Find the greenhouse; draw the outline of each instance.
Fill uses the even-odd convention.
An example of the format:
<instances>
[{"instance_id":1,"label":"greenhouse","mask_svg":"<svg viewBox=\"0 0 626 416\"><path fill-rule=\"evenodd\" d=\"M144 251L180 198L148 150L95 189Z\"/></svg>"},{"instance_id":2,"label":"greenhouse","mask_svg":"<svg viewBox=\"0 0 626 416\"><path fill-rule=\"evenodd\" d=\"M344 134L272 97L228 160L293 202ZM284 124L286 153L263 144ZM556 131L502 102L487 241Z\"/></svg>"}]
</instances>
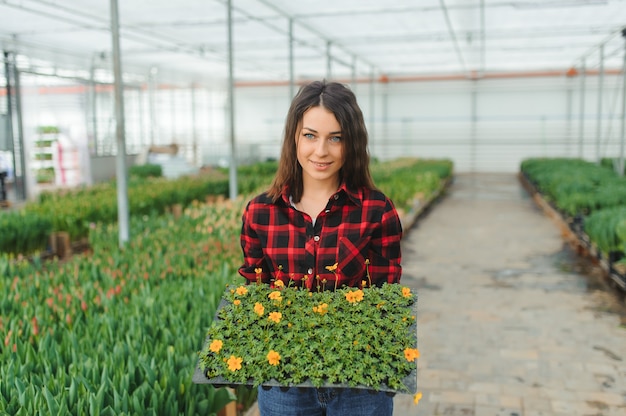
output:
<instances>
[{"instance_id":1,"label":"greenhouse","mask_svg":"<svg viewBox=\"0 0 626 416\"><path fill-rule=\"evenodd\" d=\"M374 410L375 415L622 415L626 413L626 0L369 0L315 1L255 0L108 1L2 0L0 12L0 312L0 415L272 415L266 405L287 394L315 392L315 401L336 403L318 414L351 416L370 401L392 404L392 413ZM306 93L323 84L318 100L298 110Z\"/></svg>"}]
</instances>

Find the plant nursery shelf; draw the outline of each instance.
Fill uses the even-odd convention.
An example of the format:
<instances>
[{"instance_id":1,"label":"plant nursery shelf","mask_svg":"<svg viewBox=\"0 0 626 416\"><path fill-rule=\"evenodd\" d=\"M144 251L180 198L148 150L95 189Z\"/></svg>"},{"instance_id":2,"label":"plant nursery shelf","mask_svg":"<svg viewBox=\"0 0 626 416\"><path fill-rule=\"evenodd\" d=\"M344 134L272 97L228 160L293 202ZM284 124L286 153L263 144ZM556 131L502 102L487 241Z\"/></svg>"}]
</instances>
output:
<instances>
[{"instance_id":1,"label":"plant nursery shelf","mask_svg":"<svg viewBox=\"0 0 626 416\"><path fill-rule=\"evenodd\" d=\"M317 388L362 389L386 392L391 395L398 393L413 394L417 392L417 296L399 284L386 284L382 287L346 288L323 292L314 292L293 288L271 288L267 285L252 285L227 288L216 312L213 324L209 330L193 376L193 382L197 384L211 384L219 387L239 385L290 388ZM357 301L346 300L357 294L361 297ZM259 374L258 379L244 375ZM288 365L295 373L289 375ZM231 367L230 360L237 360ZM324 377L328 374L332 381Z\"/></svg>"}]
</instances>

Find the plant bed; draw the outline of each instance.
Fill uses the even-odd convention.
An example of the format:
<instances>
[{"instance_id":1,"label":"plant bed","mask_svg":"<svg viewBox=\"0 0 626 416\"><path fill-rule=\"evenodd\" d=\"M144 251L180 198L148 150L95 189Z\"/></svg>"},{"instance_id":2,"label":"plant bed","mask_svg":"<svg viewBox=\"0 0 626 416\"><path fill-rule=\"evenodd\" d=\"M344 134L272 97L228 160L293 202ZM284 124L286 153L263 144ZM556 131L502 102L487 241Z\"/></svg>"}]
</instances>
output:
<instances>
[{"instance_id":1,"label":"plant bed","mask_svg":"<svg viewBox=\"0 0 626 416\"><path fill-rule=\"evenodd\" d=\"M201 352L193 381L199 384L296 387L301 388L345 388L364 389L394 393L415 393L417 389L417 330L416 321L417 297L409 288L396 284L385 284L381 287L341 288L334 291L311 292L293 287L270 287L267 283L226 288Z\"/></svg>"}]
</instances>

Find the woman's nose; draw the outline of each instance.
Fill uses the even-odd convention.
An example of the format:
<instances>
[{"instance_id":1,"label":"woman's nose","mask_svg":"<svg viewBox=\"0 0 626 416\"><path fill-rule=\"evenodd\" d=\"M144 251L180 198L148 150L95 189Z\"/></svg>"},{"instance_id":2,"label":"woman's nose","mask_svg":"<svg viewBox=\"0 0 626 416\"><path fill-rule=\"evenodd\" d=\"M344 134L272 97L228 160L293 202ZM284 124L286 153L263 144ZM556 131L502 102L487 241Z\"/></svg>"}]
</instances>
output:
<instances>
[{"instance_id":1,"label":"woman's nose","mask_svg":"<svg viewBox=\"0 0 626 416\"><path fill-rule=\"evenodd\" d=\"M318 155L326 155L328 152L328 142L326 139L322 139L317 141L315 152Z\"/></svg>"}]
</instances>

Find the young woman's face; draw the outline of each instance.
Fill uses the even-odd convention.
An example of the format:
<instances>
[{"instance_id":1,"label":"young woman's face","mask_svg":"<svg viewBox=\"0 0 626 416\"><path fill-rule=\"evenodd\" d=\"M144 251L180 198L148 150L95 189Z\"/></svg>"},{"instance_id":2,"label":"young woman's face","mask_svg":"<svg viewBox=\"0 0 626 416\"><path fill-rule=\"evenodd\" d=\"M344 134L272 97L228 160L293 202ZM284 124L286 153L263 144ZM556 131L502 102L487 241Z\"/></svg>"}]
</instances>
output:
<instances>
[{"instance_id":1,"label":"young woman's face","mask_svg":"<svg viewBox=\"0 0 626 416\"><path fill-rule=\"evenodd\" d=\"M339 184L339 173L344 161L344 148L341 137L341 128L334 114L323 107L317 106L311 108L304 112L302 121L298 126L296 137L297 158L303 170L303 180L305 184L315 182L334 182L335 186Z\"/></svg>"}]
</instances>

